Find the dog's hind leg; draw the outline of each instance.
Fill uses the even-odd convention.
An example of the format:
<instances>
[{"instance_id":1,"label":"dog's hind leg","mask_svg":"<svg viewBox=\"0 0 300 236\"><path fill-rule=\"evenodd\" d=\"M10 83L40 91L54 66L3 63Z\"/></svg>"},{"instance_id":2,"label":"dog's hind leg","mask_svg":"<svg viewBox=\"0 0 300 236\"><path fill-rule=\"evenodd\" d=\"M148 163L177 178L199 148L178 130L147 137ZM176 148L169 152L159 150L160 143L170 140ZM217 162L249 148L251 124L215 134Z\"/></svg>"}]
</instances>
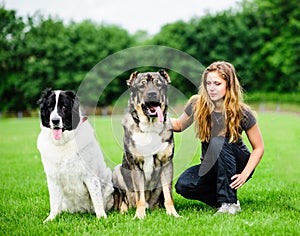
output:
<instances>
[{"instance_id":1,"label":"dog's hind leg","mask_svg":"<svg viewBox=\"0 0 300 236\"><path fill-rule=\"evenodd\" d=\"M121 205L122 199L123 198L121 194L121 190L115 187L114 186L114 191L113 196L114 200L114 204L113 206L114 210L119 210Z\"/></svg>"},{"instance_id":2,"label":"dog's hind leg","mask_svg":"<svg viewBox=\"0 0 300 236\"><path fill-rule=\"evenodd\" d=\"M128 212L129 204L125 203L127 202L126 195L126 193L122 190L118 188L115 187L115 190L113 195L114 197L114 210L120 210L120 213L123 214Z\"/></svg>"}]
</instances>

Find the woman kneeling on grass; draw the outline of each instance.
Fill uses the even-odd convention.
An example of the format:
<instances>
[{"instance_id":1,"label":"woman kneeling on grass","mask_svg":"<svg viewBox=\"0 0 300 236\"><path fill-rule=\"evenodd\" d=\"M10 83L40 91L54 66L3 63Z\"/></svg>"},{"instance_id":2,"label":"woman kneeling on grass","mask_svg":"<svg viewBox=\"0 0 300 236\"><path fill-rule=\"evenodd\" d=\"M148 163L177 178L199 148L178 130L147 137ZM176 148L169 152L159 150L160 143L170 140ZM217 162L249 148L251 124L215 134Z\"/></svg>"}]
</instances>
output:
<instances>
[{"instance_id":1,"label":"woman kneeling on grass","mask_svg":"<svg viewBox=\"0 0 300 236\"><path fill-rule=\"evenodd\" d=\"M188 168L179 178L175 186L177 193L181 194L184 198L199 200L211 206L219 208L217 213L226 213L235 214L241 211L240 203L237 198L237 191L251 176L262 157L264 150L264 146L263 141L259 127L251 109L242 101L242 95L241 88L234 69L233 65L227 62L215 62L208 66L204 71L200 88L198 95L194 95L188 102L182 115L177 119L172 118L172 125L175 132L183 131L195 121L196 131L196 135L201 141L202 149L201 164ZM253 149L251 154L241 138L242 131L245 131Z\"/></svg>"}]
</instances>

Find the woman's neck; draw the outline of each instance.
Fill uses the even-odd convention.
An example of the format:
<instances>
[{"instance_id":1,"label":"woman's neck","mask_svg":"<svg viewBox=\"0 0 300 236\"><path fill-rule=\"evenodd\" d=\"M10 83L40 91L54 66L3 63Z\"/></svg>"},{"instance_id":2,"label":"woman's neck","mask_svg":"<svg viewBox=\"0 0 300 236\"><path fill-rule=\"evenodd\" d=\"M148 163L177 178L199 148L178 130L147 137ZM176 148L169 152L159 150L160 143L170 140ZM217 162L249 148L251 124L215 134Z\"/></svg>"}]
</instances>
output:
<instances>
[{"instance_id":1,"label":"woman's neck","mask_svg":"<svg viewBox=\"0 0 300 236\"><path fill-rule=\"evenodd\" d=\"M221 99L219 100L214 102L215 107L214 111L217 112L222 112L223 111L224 101L225 100Z\"/></svg>"}]
</instances>

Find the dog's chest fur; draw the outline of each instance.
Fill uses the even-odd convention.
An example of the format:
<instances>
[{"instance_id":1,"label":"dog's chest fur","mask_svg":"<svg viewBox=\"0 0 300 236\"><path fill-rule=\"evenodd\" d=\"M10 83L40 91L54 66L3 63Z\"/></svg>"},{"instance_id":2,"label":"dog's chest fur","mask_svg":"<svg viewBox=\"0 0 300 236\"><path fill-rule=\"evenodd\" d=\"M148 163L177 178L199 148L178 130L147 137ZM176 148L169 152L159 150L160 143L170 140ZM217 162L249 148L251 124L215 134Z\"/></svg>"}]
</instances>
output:
<instances>
[{"instance_id":1,"label":"dog's chest fur","mask_svg":"<svg viewBox=\"0 0 300 236\"><path fill-rule=\"evenodd\" d=\"M43 130L40 135L38 141L38 146L42 154L42 160L47 177L47 178L51 178L53 182L56 186L47 186L50 188L60 187L59 188L63 197L63 207L75 212L78 211L94 210L90 208L92 206L88 191L84 183L87 177L86 168L78 152L78 146L75 140L76 139L72 139L62 145L56 145L49 140L49 135L47 134L47 130Z\"/></svg>"},{"instance_id":2,"label":"dog's chest fur","mask_svg":"<svg viewBox=\"0 0 300 236\"><path fill-rule=\"evenodd\" d=\"M172 130L170 126L170 122L168 121L164 123L157 122L151 123L152 122L142 123L136 124L132 119L130 115L124 117L123 124L125 131L124 143L125 147L132 155L134 162L138 164L140 169L142 169L145 175L145 179L146 183L151 181L152 175L154 169L163 165L168 162L170 157L172 156L173 148L173 135Z\"/></svg>"},{"instance_id":3,"label":"dog's chest fur","mask_svg":"<svg viewBox=\"0 0 300 236\"><path fill-rule=\"evenodd\" d=\"M149 132L145 133L141 132L133 132L132 137L132 139L135 145L135 149L138 154L144 156L144 157L151 156L156 155L154 154L160 153L164 151L168 144L168 143L163 141L162 137L157 133L153 132Z\"/></svg>"},{"instance_id":4,"label":"dog's chest fur","mask_svg":"<svg viewBox=\"0 0 300 236\"><path fill-rule=\"evenodd\" d=\"M51 176L60 179L64 178L64 176L69 176L73 175L75 176L79 173L81 172L81 165L82 165L79 157L76 153L76 143L72 140L67 143L63 146L58 146L47 143L47 150L46 148L42 155L42 159L46 172ZM40 150L44 147L39 146Z\"/></svg>"}]
</instances>

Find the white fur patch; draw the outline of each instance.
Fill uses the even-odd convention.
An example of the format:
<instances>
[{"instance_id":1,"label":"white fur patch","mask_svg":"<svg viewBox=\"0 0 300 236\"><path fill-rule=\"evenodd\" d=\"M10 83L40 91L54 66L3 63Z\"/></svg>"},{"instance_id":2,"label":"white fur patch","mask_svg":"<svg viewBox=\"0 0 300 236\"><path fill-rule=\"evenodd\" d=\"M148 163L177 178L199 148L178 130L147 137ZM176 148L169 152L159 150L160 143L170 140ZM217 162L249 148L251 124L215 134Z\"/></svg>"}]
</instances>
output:
<instances>
[{"instance_id":1,"label":"white fur patch","mask_svg":"<svg viewBox=\"0 0 300 236\"><path fill-rule=\"evenodd\" d=\"M151 177L154 167L153 156L147 156L145 157L144 158L144 163L143 168L145 177L145 181L146 183L151 181Z\"/></svg>"},{"instance_id":2,"label":"white fur patch","mask_svg":"<svg viewBox=\"0 0 300 236\"><path fill-rule=\"evenodd\" d=\"M159 122L158 120L155 122L148 122L148 120L144 121L140 121L139 126L139 127L142 132L149 133L147 132L159 133L165 128L163 123Z\"/></svg>"},{"instance_id":3,"label":"white fur patch","mask_svg":"<svg viewBox=\"0 0 300 236\"><path fill-rule=\"evenodd\" d=\"M152 132L146 133L134 132L132 136L132 138L135 144L135 148L137 152L136 155L140 156L141 155L145 157L148 156L153 156L153 155L163 151L168 146L168 142L162 142L162 137L157 133Z\"/></svg>"},{"instance_id":4,"label":"white fur patch","mask_svg":"<svg viewBox=\"0 0 300 236\"><path fill-rule=\"evenodd\" d=\"M149 133L142 133L137 132L133 133L132 138L135 144L135 150L131 150L136 153L134 154L137 156L143 156L144 160L143 169L145 177L145 184L147 185L151 182L151 178L154 168L154 160L153 155L163 152L168 146L168 142L162 142L162 138L159 134L151 132Z\"/></svg>"},{"instance_id":5,"label":"white fur patch","mask_svg":"<svg viewBox=\"0 0 300 236\"><path fill-rule=\"evenodd\" d=\"M54 110L51 112L50 117L50 125L52 129L54 126L52 122L52 119L59 119L59 123L58 125L61 129L63 125L62 124L62 118L58 113L58 108L57 110L58 104L58 102L59 96L61 92L62 91L58 90L56 91L55 92L55 96L56 102Z\"/></svg>"}]
</instances>

